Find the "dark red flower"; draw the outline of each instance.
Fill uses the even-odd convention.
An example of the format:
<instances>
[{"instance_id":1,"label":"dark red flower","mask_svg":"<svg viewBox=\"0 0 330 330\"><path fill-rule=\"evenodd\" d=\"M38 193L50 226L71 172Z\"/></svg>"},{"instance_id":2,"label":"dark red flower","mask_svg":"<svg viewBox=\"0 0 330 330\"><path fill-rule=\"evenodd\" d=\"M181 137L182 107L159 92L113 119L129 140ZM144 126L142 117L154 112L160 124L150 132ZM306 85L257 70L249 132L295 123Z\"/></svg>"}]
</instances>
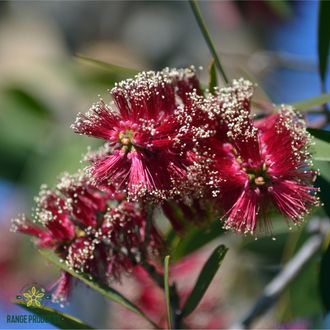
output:
<instances>
[{"instance_id":1,"label":"dark red flower","mask_svg":"<svg viewBox=\"0 0 330 330\"><path fill-rule=\"evenodd\" d=\"M56 286L56 288L52 295L53 301L62 303L67 301L71 292L72 286L74 279L70 274L66 272L62 272L59 278L53 286Z\"/></svg>"},{"instance_id":2,"label":"dark red flower","mask_svg":"<svg viewBox=\"0 0 330 330\"><path fill-rule=\"evenodd\" d=\"M187 166L191 165L191 161L187 156L186 152L198 148L200 140L207 138L214 133L211 123L206 114L200 110L199 83L192 68L183 70L167 69L160 72L149 71L138 74L135 78L123 81L110 91L114 102L109 106L102 100L93 106L87 114L79 114L73 128L76 132L105 140L106 144L102 151L87 157L93 163L89 168L89 172L98 185L115 184L126 191L129 197L133 199L149 196L156 200L160 200L180 194L186 185L187 177Z\"/></svg>"},{"instance_id":3,"label":"dark red flower","mask_svg":"<svg viewBox=\"0 0 330 330\"><path fill-rule=\"evenodd\" d=\"M24 214L21 218L13 219L12 230L20 232L37 238L36 244L42 248L47 248L56 249L67 244L73 240L76 234L74 224L71 222L65 201L60 195L53 191L49 190L46 186L42 186L41 190L38 197L36 197L36 201L37 205L35 211L35 219L33 222L27 219ZM43 226L36 225L37 222Z\"/></svg>"},{"instance_id":4,"label":"dark red flower","mask_svg":"<svg viewBox=\"0 0 330 330\"><path fill-rule=\"evenodd\" d=\"M135 204L124 201L117 207L110 210L105 214L103 224L100 231L100 235L105 242L111 247L108 268L108 273L110 277L120 278L120 273L132 271L133 267L142 261L148 259L150 255L157 255L162 246L162 239L156 228L151 224L147 223L153 219L147 220L148 214L143 208L139 209Z\"/></svg>"},{"instance_id":5,"label":"dark red flower","mask_svg":"<svg viewBox=\"0 0 330 330\"><path fill-rule=\"evenodd\" d=\"M66 263L69 267L77 271L87 273L106 284L113 279L119 280L122 274L130 272L134 266L156 254L161 247L162 238L151 222L147 227L147 213L144 207L123 200L122 195L115 193L109 186L106 191L100 191L90 184L86 177L80 175L72 176L65 174L57 185L55 189L51 190L44 186L36 199L37 204L34 223L23 217L13 222L13 229L37 238L37 245L42 248L53 249ZM55 296L65 296L64 289L70 288L68 278L63 275Z\"/></svg>"},{"instance_id":6,"label":"dark red flower","mask_svg":"<svg viewBox=\"0 0 330 330\"><path fill-rule=\"evenodd\" d=\"M97 217L98 213L107 211L107 202L109 199L116 200L117 196L113 190L101 191L92 186L84 176L80 178L64 174L61 178L56 188L65 198L67 208L71 213L75 220L80 223L83 227L97 227Z\"/></svg>"},{"instance_id":7,"label":"dark red flower","mask_svg":"<svg viewBox=\"0 0 330 330\"><path fill-rule=\"evenodd\" d=\"M232 87L221 90L215 99L219 106L212 109L219 121L222 131L226 133L227 145L227 152L223 150L214 155L216 169L222 179L219 184L220 192L220 197L219 201L225 210L225 227L244 232L255 232L257 226L270 227L269 215L270 209L276 209L286 218L297 224L309 211L312 206L319 204L319 200L315 195L317 189L312 186L316 173L310 169L310 156L308 149L310 142L310 137L306 129L304 120L289 106L282 106L275 115L270 116L260 121L253 121L250 111L250 102L253 92L252 84L243 80L234 81Z\"/></svg>"}]
</instances>

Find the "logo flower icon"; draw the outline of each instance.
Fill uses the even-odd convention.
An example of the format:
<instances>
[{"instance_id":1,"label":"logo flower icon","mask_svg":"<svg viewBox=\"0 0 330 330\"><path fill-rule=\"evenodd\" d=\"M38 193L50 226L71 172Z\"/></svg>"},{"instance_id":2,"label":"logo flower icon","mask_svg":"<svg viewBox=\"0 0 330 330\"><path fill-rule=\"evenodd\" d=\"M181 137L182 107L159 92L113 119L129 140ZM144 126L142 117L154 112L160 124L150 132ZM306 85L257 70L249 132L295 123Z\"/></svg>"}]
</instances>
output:
<instances>
[{"instance_id":1,"label":"logo flower icon","mask_svg":"<svg viewBox=\"0 0 330 330\"><path fill-rule=\"evenodd\" d=\"M31 289L23 293L23 295L26 299L28 308L30 306L35 306L40 307L41 305L40 301L41 301L45 294L39 290L38 291L34 285Z\"/></svg>"}]
</instances>

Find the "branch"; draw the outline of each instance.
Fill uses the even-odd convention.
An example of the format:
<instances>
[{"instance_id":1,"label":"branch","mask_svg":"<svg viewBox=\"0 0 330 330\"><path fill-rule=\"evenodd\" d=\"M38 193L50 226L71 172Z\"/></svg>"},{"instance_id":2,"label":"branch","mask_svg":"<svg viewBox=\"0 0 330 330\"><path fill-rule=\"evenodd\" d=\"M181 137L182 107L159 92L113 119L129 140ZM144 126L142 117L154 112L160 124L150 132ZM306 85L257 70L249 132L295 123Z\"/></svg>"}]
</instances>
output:
<instances>
[{"instance_id":1,"label":"branch","mask_svg":"<svg viewBox=\"0 0 330 330\"><path fill-rule=\"evenodd\" d=\"M316 220L311 223L309 230L314 230L310 237L291 260L286 264L282 270L265 288L261 296L244 319L239 323L232 326L231 329L249 329L254 321L259 317L266 313L274 304L280 295L297 276L305 266L319 250L328 231L329 227L328 223Z\"/></svg>"}]
</instances>

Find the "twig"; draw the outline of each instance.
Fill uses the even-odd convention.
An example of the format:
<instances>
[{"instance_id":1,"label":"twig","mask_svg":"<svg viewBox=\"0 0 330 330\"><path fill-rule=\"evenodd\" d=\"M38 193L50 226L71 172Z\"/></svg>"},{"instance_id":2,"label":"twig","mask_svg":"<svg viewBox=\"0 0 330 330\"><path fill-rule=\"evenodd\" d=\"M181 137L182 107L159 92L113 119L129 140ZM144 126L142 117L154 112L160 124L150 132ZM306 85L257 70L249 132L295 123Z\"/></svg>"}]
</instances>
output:
<instances>
[{"instance_id":1,"label":"twig","mask_svg":"<svg viewBox=\"0 0 330 330\"><path fill-rule=\"evenodd\" d=\"M328 225L320 221L318 224L317 228L292 259L287 263L283 269L265 288L261 297L257 301L245 318L239 323L231 327L231 329L249 329L254 321L270 309L277 300L280 295L288 286L291 282L318 251L322 244L329 227ZM315 225L315 221L311 226Z\"/></svg>"},{"instance_id":2,"label":"twig","mask_svg":"<svg viewBox=\"0 0 330 330\"><path fill-rule=\"evenodd\" d=\"M218 55L207 28L203 18L200 12L198 4L196 0L189 0L189 3L200 29L203 36L213 57L217 68L221 74L224 81L228 85L229 81L220 61Z\"/></svg>"}]
</instances>

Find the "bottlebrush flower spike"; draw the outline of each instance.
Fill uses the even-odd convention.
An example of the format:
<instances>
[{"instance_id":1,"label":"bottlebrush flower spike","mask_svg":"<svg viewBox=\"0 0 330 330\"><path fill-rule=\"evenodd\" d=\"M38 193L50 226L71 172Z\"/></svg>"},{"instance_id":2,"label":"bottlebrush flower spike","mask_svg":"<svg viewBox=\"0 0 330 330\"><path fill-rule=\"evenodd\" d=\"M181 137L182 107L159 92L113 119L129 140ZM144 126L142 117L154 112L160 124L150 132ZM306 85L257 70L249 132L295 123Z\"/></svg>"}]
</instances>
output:
<instances>
[{"instance_id":1,"label":"bottlebrush flower spike","mask_svg":"<svg viewBox=\"0 0 330 330\"><path fill-rule=\"evenodd\" d=\"M109 275L119 279L122 272L132 271L133 267L153 255L158 255L159 251L163 245L162 239L158 231L152 224L147 224L151 219L147 220L148 215L145 209L139 209L134 203L123 201L118 207L111 209L105 214L103 224L100 230L100 236L111 248L109 259Z\"/></svg>"},{"instance_id":2,"label":"bottlebrush flower spike","mask_svg":"<svg viewBox=\"0 0 330 330\"><path fill-rule=\"evenodd\" d=\"M68 211L66 207L65 200L57 193L48 189L46 185L42 185L39 196L35 198L37 205L35 211L35 218L33 222L28 219L24 215L20 218L14 219L12 225L12 230L20 232L37 238L36 243L38 247L56 249L60 246L65 244L73 240L75 236L75 228L73 223L71 222ZM37 221L41 226L35 225Z\"/></svg>"},{"instance_id":3,"label":"bottlebrush flower spike","mask_svg":"<svg viewBox=\"0 0 330 330\"><path fill-rule=\"evenodd\" d=\"M222 132L226 132L227 146L231 151L215 154L215 166L222 179L219 183L220 193L220 202L225 211L225 227L245 233L249 232L254 233L258 227L265 227L268 231L270 226L269 213L271 209L277 209L285 218L289 219L295 224L299 223L314 205L319 205L319 199L315 196L317 189L312 186L317 174L310 169L311 161L308 150L311 140L304 121L290 106L282 106L278 114L272 115L260 121L253 121L250 111L250 102L253 92L252 84L243 80L235 81L232 87L221 90L217 96L211 100L213 115L218 118ZM218 107L213 106L217 101Z\"/></svg>"},{"instance_id":4,"label":"bottlebrush flower spike","mask_svg":"<svg viewBox=\"0 0 330 330\"><path fill-rule=\"evenodd\" d=\"M187 180L187 168L191 163L186 154L187 150L197 149L200 140L207 138L215 132L207 115L200 110L199 85L193 68L183 70L165 69L160 72L143 72L137 75L134 80L130 79L117 84L111 91L113 101L110 106L106 105L103 100L94 105L87 114L79 114L75 123L71 126L76 132L105 140L107 145L99 152L87 157L92 164L88 170L95 182L100 185L115 184L128 193L129 198L134 199L147 196L158 201L181 194Z\"/></svg>"},{"instance_id":5,"label":"bottlebrush flower spike","mask_svg":"<svg viewBox=\"0 0 330 330\"><path fill-rule=\"evenodd\" d=\"M70 274L66 272L62 272L58 280L54 283L53 287L55 286L56 288L52 296L53 301L60 302L66 302L68 299L71 292L71 290L74 279Z\"/></svg>"},{"instance_id":6,"label":"bottlebrush flower spike","mask_svg":"<svg viewBox=\"0 0 330 330\"><path fill-rule=\"evenodd\" d=\"M43 185L38 197L36 197L36 205L33 223L24 216L20 219L14 219L12 229L35 237L37 238L36 244L42 248L48 248L52 249L59 254L61 258L65 259L68 265L73 268L84 272L88 267L88 261L92 259L95 246L98 242L94 235L98 228L97 215L104 213L107 209L107 201L109 198L109 193L102 192L91 186L85 177L81 175L71 176L64 174L55 189L51 190L47 186Z\"/></svg>"},{"instance_id":7,"label":"bottlebrush flower spike","mask_svg":"<svg viewBox=\"0 0 330 330\"><path fill-rule=\"evenodd\" d=\"M34 222L28 220L24 217L14 220L12 229L37 238L36 244L41 248L53 249L66 263L72 269L90 274L106 284L113 279L119 280L122 274L130 272L134 266L156 254L161 247L162 238L153 225L147 226L146 213L143 207L123 200L122 195L115 192L108 187L106 191L101 191L92 186L85 176L81 175L71 176L65 174L53 191L43 186L39 195L36 199L37 204ZM63 275L55 296L63 297L67 296L70 287L69 278ZM148 245L144 247L144 241L148 230Z\"/></svg>"}]
</instances>

